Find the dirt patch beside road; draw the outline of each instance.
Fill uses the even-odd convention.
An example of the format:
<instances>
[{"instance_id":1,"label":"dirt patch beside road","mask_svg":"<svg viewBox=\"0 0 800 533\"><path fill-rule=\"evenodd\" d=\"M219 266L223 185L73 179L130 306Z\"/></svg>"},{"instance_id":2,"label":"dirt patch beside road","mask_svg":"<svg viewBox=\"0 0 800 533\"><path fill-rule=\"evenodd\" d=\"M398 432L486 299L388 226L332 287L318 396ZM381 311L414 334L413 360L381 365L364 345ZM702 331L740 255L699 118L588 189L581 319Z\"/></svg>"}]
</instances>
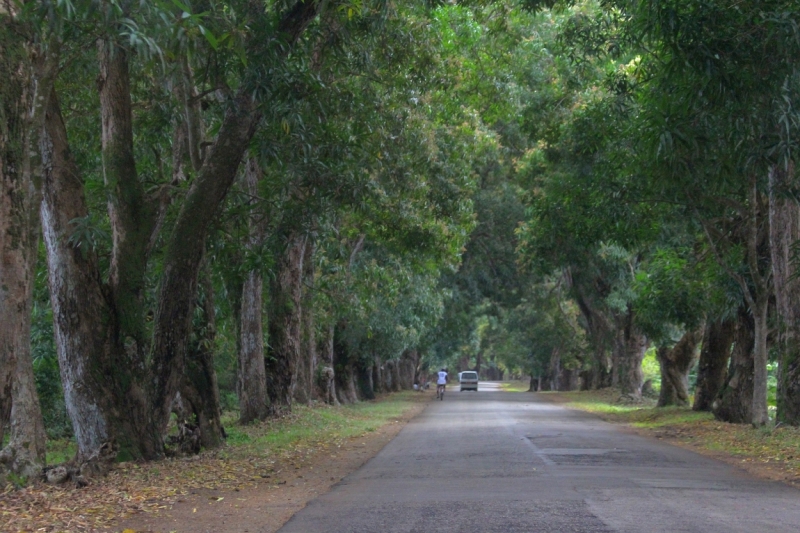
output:
<instances>
[{"instance_id":1,"label":"dirt patch beside road","mask_svg":"<svg viewBox=\"0 0 800 533\"><path fill-rule=\"evenodd\" d=\"M271 533L275 532L294 514L319 495L328 491L335 484L368 461L399 433L406 423L423 410L432 395L428 392L410 397L414 404L400 416L370 432L347 439L329 448L318 448L301 454L289 455L275 462L262 481L246 488L221 490L197 489L179 498L171 508L155 514L141 514L120 522L114 531L129 529L136 532L179 533Z\"/></svg>"}]
</instances>

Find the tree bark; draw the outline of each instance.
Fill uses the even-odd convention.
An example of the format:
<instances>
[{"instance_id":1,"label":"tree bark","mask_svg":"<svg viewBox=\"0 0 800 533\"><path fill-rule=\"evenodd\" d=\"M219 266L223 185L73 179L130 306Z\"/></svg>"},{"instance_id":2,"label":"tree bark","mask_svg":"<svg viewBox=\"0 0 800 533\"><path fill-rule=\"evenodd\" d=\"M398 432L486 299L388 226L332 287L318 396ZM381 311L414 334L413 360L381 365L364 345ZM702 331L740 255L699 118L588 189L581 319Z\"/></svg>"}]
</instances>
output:
<instances>
[{"instance_id":1,"label":"tree bark","mask_svg":"<svg viewBox=\"0 0 800 533\"><path fill-rule=\"evenodd\" d=\"M263 330L262 317L262 298L263 284L261 274L256 271L250 271L247 275L242 290L240 324L240 349L239 354L237 388L239 399L240 415L239 422L245 424L258 420L264 420L268 415L268 400L266 384L266 372L264 358Z\"/></svg>"},{"instance_id":2,"label":"tree bark","mask_svg":"<svg viewBox=\"0 0 800 533\"><path fill-rule=\"evenodd\" d=\"M332 325L324 330L325 334L320 341L320 347L319 352L320 358L319 367L316 373L317 394L321 400L330 405L338 405L338 401L336 393L336 388L334 368L334 326Z\"/></svg>"},{"instance_id":3,"label":"tree bark","mask_svg":"<svg viewBox=\"0 0 800 533\"><path fill-rule=\"evenodd\" d=\"M145 317L141 305L141 290L148 249L154 221L148 216L150 203L143 197L136 176L130 140L131 110L126 56L122 48L103 41L99 49L101 112L103 123L103 167L113 204L109 207L115 234L109 290L103 286L90 249L85 258L66 257L79 254L67 242L73 231L65 212L72 209L62 188L54 186L48 208L43 208L43 219L50 219L52 234L47 258L51 265L51 289L61 292L52 296L61 303L56 319L65 395L79 447L78 456L91 454L98 449L94 444L117 440L125 457L153 459L163 456L163 439L173 400L180 386L186 360L201 263L210 226L237 173L238 166L261 118L249 84L245 82L228 102L216 138L205 155L173 225L163 254L162 273L155 301L152 335L145 348L143 335ZM316 15L320 3L316 2L298 2L285 12L279 24L281 37L289 44L282 53L288 54L292 46ZM73 162L71 173L54 164L53 181L77 181L78 173ZM65 133L59 132L60 157L70 159ZM59 115L52 125L64 127ZM85 212L85 202L76 207ZM67 265L56 264L66 258ZM84 300L87 306L75 305Z\"/></svg>"},{"instance_id":4,"label":"tree bark","mask_svg":"<svg viewBox=\"0 0 800 533\"><path fill-rule=\"evenodd\" d=\"M20 21L9 5L7 10L0 13L0 141L0 424L9 424L9 443L0 452L0 464L17 475L28 477L38 474L45 463L45 431L34 380L30 340L31 316L39 236L38 212L41 201L42 161L41 136L48 99L57 67L59 47L56 39L37 34L39 30ZM44 42L36 42L42 37Z\"/></svg>"},{"instance_id":5,"label":"tree bark","mask_svg":"<svg viewBox=\"0 0 800 533\"><path fill-rule=\"evenodd\" d=\"M294 397L297 403L308 404L312 399L314 389L313 385L317 364L315 319L313 302L314 298L313 288L315 272L313 258L315 247L312 238L307 238L303 265L302 286L302 296L301 300L302 310L301 319L302 323L301 340L301 349L297 369L297 380Z\"/></svg>"},{"instance_id":6,"label":"tree bark","mask_svg":"<svg viewBox=\"0 0 800 533\"><path fill-rule=\"evenodd\" d=\"M64 389L66 409L72 422L80 460L89 456L112 438L113 431L105 415L106 407L100 403L112 393L110 383L104 379L112 370L102 363L108 358L112 317L108 305L108 296L101 281L94 250L89 245L79 246L70 242L70 236L74 230L73 221L87 218L88 214L80 173L70 151L57 97L53 91L46 117L44 160L44 196L41 208L41 216L48 263L48 275L60 372ZM119 368L120 373L127 373L127 368Z\"/></svg>"},{"instance_id":7,"label":"tree bark","mask_svg":"<svg viewBox=\"0 0 800 533\"><path fill-rule=\"evenodd\" d=\"M270 409L274 416L291 411L292 403L296 381L297 364L301 355L302 303L302 280L306 238L293 231L288 236L285 250L278 259L274 281L270 284L269 325L269 344L266 363L267 381L267 389L270 401Z\"/></svg>"},{"instance_id":8,"label":"tree bark","mask_svg":"<svg viewBox=\"0 0 800 533\"><path fill-rule=\"evenodd\" d=\"M338 401L343 404L350 404L358 402L358 397L355 385L355 373L354 366L349 353L346 342L342 338L343 331L348 326L343 322L339 322L334 329L333 342L333 362L335 370L336 394Z\"/></svg>"},{"instance_id":9,"label":"tree bark","mask_svg":"<svg viewBox=\"0 0 800 533\"><path fill-rule=\"evenodd\" d=\"M712 411L717 420L734 423L749 423L752 419L753 373L753 350L755 342L755 328L753 319L745 307L740 307L734 335L734 340L727 380L719 393L712 406Z\"/></svg>"},{"instance_id":10,"label":"tree bark","mask_svg":"<svg viewBox=\"0 0 800 533\"><path fill-rule=\"evenodd\" d=\"M392 359L391 362L392 382L392 386L391 390L394 392L399 392L403 390L402 381L401 365L400 359Z\"/></svg>"},{"instance_id":11,"label":"tree bark","mask_svg":"<svg viewBox=\"0 0 800 533\"><path fill-rule=\"evenodd\" d=\"M688 374L697 357L697 348L702 336L702 330L687 331L675 346L671 348L664 346L658 348L657 355L661 371L661 389L657 407L663 407L674 405L688 405L689 400L688 379Z\"/></svg>"},{"instance_id":12,"label":"tree bark","mask_svg":"<svg viewBox=\"0 0 800 533\"><path fill-rule=\"evenodd\" d=\"M696 411L712 411L712 404L726 382L728 362L731 356L731 349L736 329L736 320L728 319L720 321L710 321L705 326L698 366L698 372L693 405L692 409Z\"/></svg>"},{"instance_id":13,"label":"tree bark","mask_svg":"<svg viewBox=\"0 0 800 533\"><path fill-rule=\"evenodd\" d=\"M608 320L594 309L587 298L582 295L576 289L577 295L576 300L586 323L587 331L592 351L592 364L588 374L585 386L587 390L594 390L611 385L612 378L611 363L608 356L610 329Z\"/></svg>"},{"instance_id":14,"label":"tree bark","mask_svg":"<svg viewBox=\"0 0 800 533\"><path fill-rule=\"evenodd\" d=\"M372 374L373 388L375 393L381 393L385 392L384 385L383 370L379 356L373 356L372 361Z\"/></svg>"},{"instance_id":15,"label":"tree bark","mask_svg":"<svg viewBox=\"0 0 800 533\"><path fill-rule=\"evenodd\" d=\"M107 205L112 231L113 246L109 276L109 286L115 306L119 331L114 340L120 344L114 348L120 354L124 353L129 357L128 366L138 368L143 366L148 346L146 340L143 302L147 260L146 252L155 218L151 202L146 201L144 187L137 174L133 143L133 119L127 50L109 40L98 40L100 72L98 80L102 130L102 155L104 182L110 194Z\"/></svg>"},{"instance_id":16,"label":"tree bark","mask_svg":"<svg viewBox=\"0 0 800 533\"><path fill-rule=\"evenodd\" d=\"M361 399L368 400L375 400L375 392L372 369L372 365L367 363L366 361L359 361L357 365L357 378Z\"/></svg>"},{"instance_id":17,"label":"tree bark","mask_svg":"<svg viewBox=\"0 0 800 533\"><path fill-rule=\"evenodd\" d=\"M628 396L634 399L641 399L644 378L641 366L645 353L649 345L649 341L638 329L634 323L634 313L630 308L627 313L617 318L617 329L615 341L613 367L612 372L613 376L612 381L613 385L618 387L623 396Z\"/></svg>"},{"instance_id":18,"label":"tree bark","mask_svg":"<svg viewBox=\"0 0 800 533\"><path fill-rule=\"evenodd\" d=\"M197 288L198 274L212 217L208 213L217 213L233 181L240 162L260 117L250 96L243 90L228 108L217 137L197 177L190 187L170 236L164 260L163 274L158 293L154 323L152 355L153 365L153 384L148 395L153 411L148 432L154 447L142 450L144 458L161 457L163 429L169 418L169 401L176 392L183 369L190 328L190 322Z\"/></svg>"},{"instance_id":19,"label":"tree bark","mask_svg":"<svg viewBox=\"0 0 800 533\"><path fill-rule=\"evenodd\" d=\"M561 369L560 350L556 348L552 350L548 366L548 390L556 391L560 390L560 379Z\"/></svg>"},{"instance_id":20,"label":"tree bark","mask_svg":"<svg viewBox=\"0 0 800 533\"><path fill-rule=\"evenodd\" d=\"M800 242L800 204L795 196L797 186L794 163L787 168L776 165L771 168L769 175L769 196L770 244L774 289L777 306L777 315L779 330L779 366L777 400L777 421L794 426L800 425L800 271L797 266L797 247Z\"/></svg>"},{"instance_id":21,"label":"tree bark","mask_svg":"<svg viewBox=\"0 0 800 533\"><path fill-rule=\"evenodd\" d=\"M200 316L195 319L193 340L187 352L186 367L180 391L181 398L188 403L200 432L200 444L207 449L219 447L224 441L225 433L221 423L220 400L213 350L216 334L215 310L212 283L206 266L204 270L200 294L198 294L198 307L201 311Z\"/></svg>"},{"instance_id":22,"label":"tree bark","mask_svg":"<svg viewBox=\"0 0 800 533\"><path fill-rule=\"evenodd\" d=\"M579 389L579 371L576 369L562 368L559 380L559 390L564 391L571 391Z\"/></svg>"},{"instance_id":23,"label":"tree bark","mask_svg":"<svg viewBox=\"0 0 800 533\"><path fill-rule=\"evenodd\" d=\"M245 424L258 420L265 420L269 413L266 374L264 344L262 295L263 291L263 281L261 271L252 270L246 274L242 289L240 312L239 350L237 384L240 412L239 422ZM251 251L262 244L267 232L262 215L255 210L250 212L248 247ZM258 180L261 172L253 158L248 160L244 179L245 189L253 203L258 194Z\"/></svg>"}]
</instances>

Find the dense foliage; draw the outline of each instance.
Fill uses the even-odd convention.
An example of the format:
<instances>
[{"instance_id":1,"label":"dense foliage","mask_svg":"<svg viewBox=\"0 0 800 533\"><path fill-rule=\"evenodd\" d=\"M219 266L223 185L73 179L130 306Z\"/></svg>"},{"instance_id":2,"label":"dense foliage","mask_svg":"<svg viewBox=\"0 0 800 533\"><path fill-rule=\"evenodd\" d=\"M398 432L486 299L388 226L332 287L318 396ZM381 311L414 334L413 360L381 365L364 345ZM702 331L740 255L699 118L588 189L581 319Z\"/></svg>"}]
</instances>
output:
<instances>
[{"instance_id":1,"label":"dense foliage","mask_svg":"<svg viewBox=\"0 0 800 533\"><path fill-rule=\"evenodd\" d=\"M800 423L800 295L796 261L800 224L795 155L799 128L797 2L721 2L709 0L404 3L372 2L51 2L0 2L2 73L16 82L2 92L2 183L10 202L0 243L27 271L0 270L7 327L0 334L29 340L30 356L12 347L0 353L0 428L10 428L3 463L25 474L44 457L21 452L25 420L42 416L49 438L75 438L79 465L111 446L114 456L153 459L192 448L185 442L164 440L175 421L203 447L219 446L224 437L219 410L240 410L242 424L287 412L294 402L351 402L425 381L430 368L475 369L484 377L529 376L532 389L617 388L631 402L648 393L641 362L656 359L660 370L654 384L662 405L691 402L721 419L762 424L775 416L791 425ZM21 386L33 375L39 400ZM13 298L29 302L26 308L6 306ZM21 407L39 403L40 415Z\"/></svg>"}]
</instances>

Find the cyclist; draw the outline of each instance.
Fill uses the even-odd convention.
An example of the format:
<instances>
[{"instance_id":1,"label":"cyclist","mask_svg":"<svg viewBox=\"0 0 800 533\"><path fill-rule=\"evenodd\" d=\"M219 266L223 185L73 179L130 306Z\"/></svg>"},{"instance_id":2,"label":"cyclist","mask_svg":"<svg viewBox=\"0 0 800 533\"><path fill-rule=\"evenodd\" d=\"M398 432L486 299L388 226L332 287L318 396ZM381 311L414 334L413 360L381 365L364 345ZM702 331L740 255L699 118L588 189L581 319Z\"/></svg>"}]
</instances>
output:
<instances>
[{"instance_id":1,"label":"cyclist","mask_svg":"<svg viewBox=\"0 0 800 533\"><path fill-rule=\"evenodd\" d=\"M445 368L443 368L438 372L437 383L437 397L443 400L443 396L447 382L448 374Z\"/></svg>"}]
</instances>

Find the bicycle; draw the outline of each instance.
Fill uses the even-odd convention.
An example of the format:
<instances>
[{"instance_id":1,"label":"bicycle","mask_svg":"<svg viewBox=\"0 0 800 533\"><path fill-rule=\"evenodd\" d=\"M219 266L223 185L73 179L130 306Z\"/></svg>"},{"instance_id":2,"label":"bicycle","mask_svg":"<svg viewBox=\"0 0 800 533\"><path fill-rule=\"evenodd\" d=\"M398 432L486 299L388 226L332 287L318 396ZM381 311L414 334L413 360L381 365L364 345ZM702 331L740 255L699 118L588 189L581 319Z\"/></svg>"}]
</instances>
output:
<instances>
[{"instance_id":1,"label":"bicycle","mask_svg":"<svg viewBox=\"0 0 800 533\"><path fill-rule=\"evenodd\" d=\"M437 384L437 399L442 400L443 400L444 393L445 389L445 385L443 385L439 384L438 386Z\"/></svg>"}]
</instances>

